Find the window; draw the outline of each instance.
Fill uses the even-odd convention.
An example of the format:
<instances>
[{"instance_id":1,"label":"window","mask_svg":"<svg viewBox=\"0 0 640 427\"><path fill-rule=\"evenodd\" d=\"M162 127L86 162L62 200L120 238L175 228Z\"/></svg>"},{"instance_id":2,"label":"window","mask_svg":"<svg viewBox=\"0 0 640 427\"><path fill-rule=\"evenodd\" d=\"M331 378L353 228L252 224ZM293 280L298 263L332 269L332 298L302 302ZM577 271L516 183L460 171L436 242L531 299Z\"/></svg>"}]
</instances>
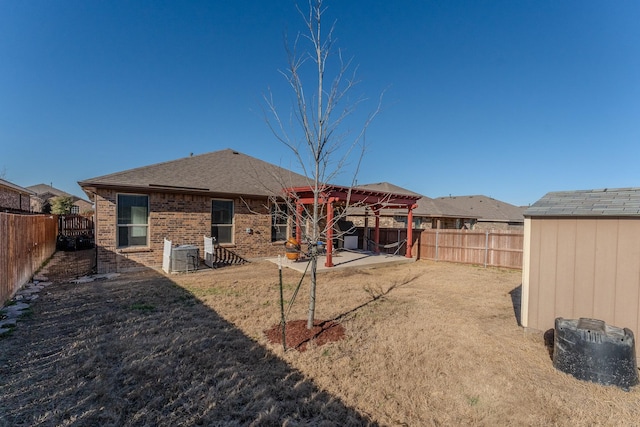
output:
<instances>
[{"instance_id":1,"label":"window","mask_svg":"<svg viewBox=\"0 0 640 427\"><path fill-rule=\"evenodd\" d=\"M279 241L283 241L287 239L288 223L288 208L286 203L277 204L273 203L271 207L272 226L271 229L271 242Z\"/></svg>"},{"instance_id":2,"label":"window","mask_svg":"<svg viewBox=\"0 0 640 427\"><path fill-rule=\"evenodd\" d=\"M73 214L77 214L81 213L79 211L79 206L74 205L74 206L71 207L71 209L70 213Z\"/></svg>"},{"instance_id":3,"label":"window","mask_svg":"<svg viewBox=\"0 0 640 427\"><path fill-rule=\"evenodd\" d=\"M413 217L412 222L412 227L415 229L420 229L422 225L422 218L418 217ZM404 227L407 227L408 220L408 216L394 216L394 220L399 223L403 224Z\"/></svg>"},{"instance_id":4,"label":"window","mask_svg":"<svg viewBox=\"0 0 640 427\"><path fill-rule=\"evenodd\" d=\"M119 194L117 197L117 227L118 231L117 238L117 247L148 246L148 215L149 211L148 202L148 196L144 195L135 195Z\"/></svg>"},{"instance_id":5,"label":"window","mask_svg":"<svg viewBox=\"0 0 640 427\"><path fill-rule=\"evenodd\" d=\"M211 231L211 236L215 238L217 243L222 244L233 243L233 224L234 210L233 201L229 200L219 200L216 199L212 200Z\"/></svg>"}]
</instances>

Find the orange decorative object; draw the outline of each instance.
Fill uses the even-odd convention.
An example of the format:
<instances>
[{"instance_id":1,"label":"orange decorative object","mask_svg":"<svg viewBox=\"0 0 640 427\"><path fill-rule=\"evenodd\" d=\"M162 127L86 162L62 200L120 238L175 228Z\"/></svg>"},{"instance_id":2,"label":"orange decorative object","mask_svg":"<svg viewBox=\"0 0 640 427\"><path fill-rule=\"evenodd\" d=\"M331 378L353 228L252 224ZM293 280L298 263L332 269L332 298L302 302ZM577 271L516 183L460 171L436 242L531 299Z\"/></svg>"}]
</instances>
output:
<instances>
[{"instance_id":1,"label":"orange decorative object","mask_svg":"<svg viewBox=\"0 0 640 427\"><path fill-rule=\"evenodd\" d=\"M284 243L285 249L285 254L288 260L295 260L299 259L300 245L295 238L291 237Z\"/></svg>"}]
</instances>

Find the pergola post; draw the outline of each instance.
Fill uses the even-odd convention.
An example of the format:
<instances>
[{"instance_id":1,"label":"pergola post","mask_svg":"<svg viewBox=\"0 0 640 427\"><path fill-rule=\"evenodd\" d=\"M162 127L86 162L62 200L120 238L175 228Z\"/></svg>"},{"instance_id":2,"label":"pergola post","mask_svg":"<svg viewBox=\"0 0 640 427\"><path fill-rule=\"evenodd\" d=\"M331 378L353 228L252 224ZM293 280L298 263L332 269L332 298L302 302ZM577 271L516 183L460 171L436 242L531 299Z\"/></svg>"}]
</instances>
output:
<instances>
[{"instance_id":1,"label":"pergola post","mask_svg":"<svg viewBox=\"0 0 640 427\"><path fill-rule=\"evenodd\" d=\"M375 253L380 253L380 219L381 209L399 209L410 206L408 215L412 215L411 209L416 207L415 203L421 198L417 195L393 194L388 192L328 185L322 190L322 200L327 209L327 217L326 246L327 256L325 264L328 268L333 266L332 258L334 233L333 228L335 219L334 204L338 202L349 202L365 205L365 236L368 240L369 223L366 209L371 209L375 216L375 222L374 249ZM296 237L302 241L302 228L301 224L304 205L311 204L318 200L314 196L314 188L310 186L283 188L289 197L296 200ZM412 240L407 253L410 257ZM408 231L410 237L411 231Z\"/></svg>"},{"instance_id":2,"label":"pergola post","mask_svg":"<svg viewBox=\"0 0 640 427\"><path fill-rule=\"evenodd\" d=\"M332 259L333 243L333 227L334 209L333 205L334 199L330 197L327 204L327 231L326 254L326 258L325 267L333 267Z\"/></svg>"},{"instance_id":3,"label":"pergola post","mask_svg":"<svg viewBox=\"0 0 640 427\"><path fill-rule=\"evenodd\" d=\"M366 206L364 209L364 216L365 214L364 221L364 226L363 243L362 248L368 250L369 246L368 242L369 236L369 227L368 216L367 214L368 210Z\"/></svg>"},{"instance_id":4,"label":"pergola post","mask_svg":"<svg viewBox=\"0 0 640 427\"><path fill-rule=\"evenodd\" d=\"M375 211L374 209L375 219L375 226L374 239L375 245L374 250L375 254L380 252L379 248L380 234L380 212L377 208Z\"/></svg>"},{"instance_id":5,"label":"pergola post","mask_svg":"<svg viewBox=\"0 0 640 427\"><path fill-rule=\"evenodd\" d=\"M410 205L408 207L408 211L407 234L407 242L405 258L412 258L412 245L413 239L412 235L413 223L413 210L416 205Z\"/></svg>"},{"instance_id":6,"label":"pergola post","mask_svg":"<svg viewBox=\"0 0 640 427\"><path fill-rule=\"evenodd\" d=\"M303 204L298 201L297 203L296 201L296 218L295 222L296 238L299 244L302 244L302 235L301 224L303 208Z\"/></svg>"}]
</instances>

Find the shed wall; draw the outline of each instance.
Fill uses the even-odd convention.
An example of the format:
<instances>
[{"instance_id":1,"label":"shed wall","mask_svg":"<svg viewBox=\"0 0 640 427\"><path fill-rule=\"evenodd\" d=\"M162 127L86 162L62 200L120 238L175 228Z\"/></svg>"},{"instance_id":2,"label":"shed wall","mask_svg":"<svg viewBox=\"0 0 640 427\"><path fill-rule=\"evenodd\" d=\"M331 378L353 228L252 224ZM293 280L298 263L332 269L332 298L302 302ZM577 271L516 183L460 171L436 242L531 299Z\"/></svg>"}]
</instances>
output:
<instances>
[{"instance_id":1,"label":"shed wall","mask_svg":"<svg viewBox=\"0 0 640 427\"><path fill-rule=\"evenodd\" d=\"M522 326L544 331L553 328L555 317L576 319L582 317L601 319L611 325L632 329L636 338L636 354L640 357L640 347L638 341L640 333L640 218L531 218L525 222L525 238L523 278Z\"/></svg>"}]
</instances>

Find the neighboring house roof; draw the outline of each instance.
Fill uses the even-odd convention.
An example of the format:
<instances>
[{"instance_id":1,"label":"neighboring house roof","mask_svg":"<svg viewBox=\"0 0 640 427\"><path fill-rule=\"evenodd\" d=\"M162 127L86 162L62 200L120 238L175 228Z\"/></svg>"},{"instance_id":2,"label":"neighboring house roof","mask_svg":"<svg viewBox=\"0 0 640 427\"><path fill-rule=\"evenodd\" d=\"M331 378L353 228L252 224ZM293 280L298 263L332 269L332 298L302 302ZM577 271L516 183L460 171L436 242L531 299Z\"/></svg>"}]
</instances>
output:
<instances>
[{"instance_id":1,"label":"neighboring house roof","mask_svg":"<svg viewBox=\"0 0 640 427\"><path fill-rule=\"evenodd\" d=\"M456 207L437 199L434 199L424 196L417 203L418 207L414 211L414 215L417 215L442 218L440 217L457 218L476 218L470 215L466 212Z\"/></svg>"},{"instance_id":2,"label":"neighboring house roof","mask_svg":"<svg viewBox=\"0 0 640 427\"><path fill-rule=\"evenodd\" d=\"M78 182L85 192L90 192L98 188L109 188L134 191L152 191L202 193L224 195L267 196L279 194L284 187L310 185L309 178L280 167L230 149L217 151L137 168L84 180Z\"/></svg>"},{"instance_id":3,"label":"neighboring house roof","mask_svg":"<svg viewBox=\"0 0 640 427\"><path fill-rule=\"evenodd\" d=\"M56 188L48 184L42 183L26 187L34 193L40 198L45 201L49 200L50 198L62 196L65 197L71 197L75 203L80 200L89 204L92 203L88 201L79 197Z\"/></svg>"},{"instance_id":4,"label":"neighboring house roof","mask_svg":"<svg viewBox=\"0 0 640 427\"><path fill-rule=\"evenodd\" d=\"M396 194L404 194L422 197L416 202L417 206L413 211L413 215L425 217L440 217L467 218L466 214L455 207L449 205L406 189L387 182L360 185L356 188L361 188L369 190L381 191ZM395 209L384 212L390 215L407 215L406 209ZM349 214L364 214L364 208L354 208Z\"/></svg>"},{"instance_id":5,"label":"neighboring house roof","mask_svg":"<svg viewBox=\"0 0 640 427\"><path fill-rule=\"evenodd\" d=\"M372 191L376 191L395 194L404 194L414 196L422 196L422 195L409 190L387 182L382 182L380 183L365 184L363 185L357 185L356 188L368 190Z\"/></svg>"},{"instance_id":6,"label":"neighboring house roof","mask_svg":"<svg viewBox=\"0 0 640 427\"><path fill-rule=\"evenodd\" d=\"M475 218L479 221L492 222L524 222L524 218L523 213L526 208L516 206L482 195L471 195L467 196L457 196L439 197L434 200L443 202L456 208L465 213L465 217L470 218Z\"/></svg>"},{"instance_id":7,"label":"neighboring house roof","mask_svg":"<svg viewBox=\"0 0 640 427\"><path fill-rule=\"evenodd\" d=\"M19 186L8 181L3 179L0 179L0 187L2 187L7 188L19 193L27 195L32 195L35 193L27 188L26 188Z\"/></svg>"},{"instance_id":8,"label":"neighboring house roof","mask_svg":"<svg viewBox=\"0 0 640 427\"><path fill-rule=\"evenodd\" d=\"M548 193L526 210L524 215L528 217L539 216L584 216L588 217L611 216L640 216L640 187L633 188L586 190L555 192Z\"/></svg>"}]
</instances>

